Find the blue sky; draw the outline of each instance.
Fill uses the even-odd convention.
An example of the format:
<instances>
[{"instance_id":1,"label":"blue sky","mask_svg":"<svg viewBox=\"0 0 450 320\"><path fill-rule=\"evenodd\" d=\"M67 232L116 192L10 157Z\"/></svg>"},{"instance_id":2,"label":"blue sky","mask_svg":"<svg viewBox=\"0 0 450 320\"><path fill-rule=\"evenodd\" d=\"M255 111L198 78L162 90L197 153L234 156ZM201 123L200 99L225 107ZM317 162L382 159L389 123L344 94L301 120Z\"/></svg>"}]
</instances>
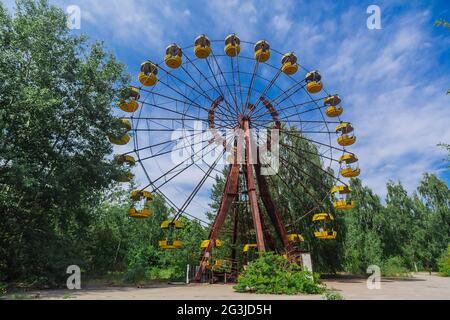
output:
<instances>
[{"instance_id":1,"label":"blue sky","mask_svg":"<svg viewBox=\"0 0 450 320\"><path fill-rule=\"evenodd\" d=\"M266 38L279 51L295 51L304 65L321 71L326 86L343 97L347 119L355 125L359 141L352 149L359 157L363 173L360 179L383 197L386 192L385 185L388 180L401 181L410 192L414 191L424 172L434 172L449 182L450 174L443 161L447 154L436 146L441 142L450 143L450 95L444 95L450 87L450 29L434 27L434 21L441 18L450 21L449 1L304 1L282 0L229 1L97 0L54 0L50 2L64 8L75 3L82 9L82 31L94 39L104 40L109 50L113 51L131 74L136 75L141 62L147 59L161 61L165 47L172 42L188 47L198 34L205 33L212 39L223 39L230 33L237 33L243 40L254 41ZM377 4L381 9L382 30L369 30L366 25L368 5ZM205 190L202 197L205 202L208 195ZM6 4L10 7L12 2L7 0Z\"/></svg>"}]
</instances>

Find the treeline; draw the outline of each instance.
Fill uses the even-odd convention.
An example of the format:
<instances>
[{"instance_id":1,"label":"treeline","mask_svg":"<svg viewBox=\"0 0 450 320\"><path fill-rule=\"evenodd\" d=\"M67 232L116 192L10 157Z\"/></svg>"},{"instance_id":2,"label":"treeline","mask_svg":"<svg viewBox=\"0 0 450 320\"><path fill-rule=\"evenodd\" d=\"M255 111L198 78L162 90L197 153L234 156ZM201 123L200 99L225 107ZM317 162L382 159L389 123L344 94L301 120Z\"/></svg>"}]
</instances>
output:
<instances>
[{"instance_id":1,"label":"treeline","mask_svg":"<svg viewBox=\"0 0 450 320\"><path fill-rule=\"evenodd\" d=\"M374 264L380 266L385 274L405 273L407 271L437 271L440 260L447 251L447 247L450 242L450 194L447 184L432 174L425 174L416 191L410 197L402 184L391 182L387 183L387 194L385 203L381 202L379 197L370 189L362 186L361 181L353 179L351 186L357 202L357 208L344 214L345 226L344 254L342 264L344 270L354 273L364 273L369 265Z\"/></svg>"}]
</instances>

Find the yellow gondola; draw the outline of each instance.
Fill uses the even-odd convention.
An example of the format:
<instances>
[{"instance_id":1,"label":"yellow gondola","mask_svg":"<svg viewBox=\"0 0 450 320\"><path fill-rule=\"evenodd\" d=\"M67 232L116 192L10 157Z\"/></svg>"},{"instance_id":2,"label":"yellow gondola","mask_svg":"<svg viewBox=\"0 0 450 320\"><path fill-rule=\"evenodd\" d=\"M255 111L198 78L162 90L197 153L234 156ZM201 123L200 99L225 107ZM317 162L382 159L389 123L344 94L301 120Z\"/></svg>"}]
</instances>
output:
<instances>
[{"instance_id":1,"label":"yellow gondola","mask_svg":"<svg viewBox=\"0 0 450 320\"><path fill-rule=\"evenodd\" d=\"M254 48L255 54L255 58L258 62L262 63L267 62L270 58L271 54L270 50L270 46L268 42L264 40L261 40L256 43Z\"/></svg>"},{"instance_id":2,"label":"yellow gondola","mask_svg":"<svg viewBox=\"0 0 450 320\"><path fill-rule=\"evenodd\" d=\"M338 200L333 203L333 207L338 210L351 210L355 208L356 206L356 202L354 201Z\"/></svg>"},{"instance_id":3,"label":"yellow gondola","mask_svg":"<svg viewBox=\"0 0 450 320\"><path fill-rule=\"evenodd\" d=\"M211 53L211 43L209 39L204 35L200 35L195 39L195 43L194 52L197 58L201 59L205 59L208 58Z\"/></svg>"},{"instance_id":4,"label":"yellow gondola","mask_svg":"<svg viewBox=\"0 0 450 320\"><path fill-rule=\"evenodd\" d=\"M257 248L257 244L246 244L243 249L244 254L245 253L250 252L252 249L256 249Z\"/></svg>"},{"instance_id":5,"label":"yellow gondola","mask_svg":"<svg viewBox=\"0 0 450 320\"><path fill-rule=\"evenodd\" d=\"M212 267L212 269L218 269L222 267L223 265L223 260L219 260L221 259L218 260L217 259Z\"/></svg>"},{"instance_id":6,"label":"yellow gondola","mask_svg":"<svg viewBox=\"0 0 450 320\"><path fill-rule=\"evenodd\" d=\"M128 211L129 218L130 217L136 219L145 219L150 217L151 216L151 212L150 209L146 208L144 208L141 210L137 210L134 208L130 208Z\"/></svg>"},{"instance_id":7,"label":"yellow gondola","mask_svg":"<svg viewBox=\"0 0 450 320\"><path fill-rule=\"evenodd\" d=\"M159 247L162 249L179 249L183 247L183 242L178 240L173 240L175 241L170 242L167 240L163 240L159 241Z\"/></svg>"},{"instance_id":8,"label":"yellow gondola","mask_svg":"<svg viewBox=\"0 0 450 320\"><path fill-rule=\"evenodd\" d=\"M125 164L131 167L136 165L136 161L134 157L130 155L116 155L115 158L116 163L119 165L123 165Z\"/></svg>"},{"instance_id":9,"label":"yellow gondola","mask_svg":"<svg viewBox=\"0 0 450 320\"><path fill-rule=\"evenodd\" d=\"M345 168L341 170L341 175L346 178L354 178L360 176L361 171L360 170L360 169Z\"/></svg>"},{"instance_id":10,"label":"yellow gondola","mask_svg":"<svg viewBox=\"0 0 450 320\"><path fill-rule=\"evenodd\" d=\"M300 234L291 234L289 235L288 236L288 241L297 243L299 242L303 242L305 241L304 237Z\"/></svg>"},{"instance_id":11,"label":"yellow gondola","mask_svg":"<svg viewBox=\"0 0 450 320\"><path fill-rule=\"evenodd\" d=\"M336 238L337 236L337 232L333 230L333 228L329 225L334 221L334 217L330 214L326 213L320 213L315 215L314 214L313 221L314 223L319 224L319 229L314 232L314 236L319 239L324 240L331 240Z\"/></svg>"},{"instance_id":12,"label":"yellow gondola","mask_svg":"<svg viewBox=\"0 0 450 320\"><path fill-rule=\"evenodd\" d=\"M157 74L158 76L158 69L156 65L149 61L145 61L141 66L139 76L139 80L142 85L147 87L156 85L158 81Z\"/></svg>"},{"instance_id":13,"label":"yellow gondola","mask_svg":"<svg viewBox=\"0 0 450 320\"><path fill-rule=\"evenodd\" d=\"M140 97L139 89L134 87L130 87L132 88L128 88L124 89L122 93L123 97L120 101L119 103L119 107L122 111L130 113L132 113L138 110L139 106L138 99L139 101Z\"/></svg>"},{"instance_id":14,"label":"yellow gondola","mask_svg":"<svg viewBox=\"0 0 450 320\"><path fill-rule=\"evenodd\" d=\"M116 181L122 183L130 183L135 177L136 176L132 173L130 172L126 172L118 176L115 180Z\"/></svg>"},{"instance_id":15,"label":"yellow gondola","mask_svg":"<svg viewBox=\"0 0 450 320\"><path fill-rule=\"evenodd\" d=\"M294 53L288 53L283 56L282 61L282 72L286 74L287 75L293 75L298 72L299 66L297 62L298 60Z\"/></svg>"},{"instance_id":16,"label":"yellow gondola","mask_svg":"<svg viewBox=\"0 0 450 320\"><path fill-rule=\"evenodd\" d=\"M115 180L118 182L124 183L128 183L132 181L134 179L135 175L129 171L130 168L135 166L136 162L135 158L130 155L116 155L115 157L115 161L119 166L125 165L128 170L123 173L123 174L119 175L117 179Z\"/></svg>"},{"instance_id":17,"label":"yellow gondola","mask_svg":"<svg viewBox=\"0 0 450 320\"><path fill-rule=\"evenodd\" d=\"M337 232L333 230L329 230L331 231L319 231L315 232L315 237L322 240L332 240L336 239L337 235Z\"/></svg>"},{"instance_id":18,"label":"yellow gondola","mask_svg":"<svg viewBox=\"0 0 450 320\"><path fill-rule=\"evenodd\" d=\"M349 123L342 123L336 127L336 133L341 135L338 139L338 144L342 146L349 146L353 145L356 141L356 136L353 135L354 130L353 126Z\"/></svg>"},{"instance_id":19,"label":"yellow gondola","mask_svg":"<svg viewBox=\"0 0 450 320\"><path fill-rule=\"evenodd\" d=\"M325 98L324 103L325 106L335 106L339 105L342 101L338 94L334 95L332 95Z\"/></svg>"},{"instance_id":20,"label":"yellow gondola","mask_svg":"<svg viewBox=\"0 0 450 320\"><path fill-rule=\"evenodd\" d=\"M240 46L240 39L235 34L231 34L225 38L225 45L224 50L227 56L234 57L240 54L241 49Z\"/></svg>"},{"instance_id":21,"label":"yellow gondola","mask_svg":"<svg viewBox=\"0 0 450 320\"><path fill-rule=\"evenodd\" d=\"M167 230L171 228L179 229L183 229L184 228L184 224L181 221L177 220L167 220L163 222L162 222L161 226L160 226L162 230Z\"/></svg>"},{"instance_id":22,"label":"yellow gondola","mask_svg":"<svg viewBox=\"0 0 450 320\"><path fill-rule=\"evenodd\" d=\"M151 210L146 206L153 200L153 196L151 192L140 190L136 190L138 191L133 191L131 194L131 199L133 203L133 207L131 207L128 211L128 213L129 217L137 219L142 219L149 218L152 214ZM143 202L142 209L140 210L136 209L136 205L141 202Z\"/></svg>"},{"instance_id":23,"label":"yellow gondola","mask_svg":"<svg viewBox=\"0 0 450 320\"><path fill-rule=\"evenodd\" d=\"M344 164L346 165L341 169L341 175L346 178L354 178L359 176L361 172L358 165L358 161L359 161L356 155L352 154L348 153L350 154L345 154L341 157L339 161L341 165Z\"/></svg>"},{"instance_id":24,"label":"yellow gondola","mask_svg":"<svg viewBox=\"0 0 450 320\"><path fill-rule=\"evenodd\" d=\"M208 264L206 266L207 269L212 269L210 270L218 269L222 268L223 264L223 260L215 260L214 264L210 264L208 260Z\"/></svg>"},{"instance_id":25,"label":"yellow gondola","mask_svg":"<svg viewBox=\"0 0 450 320\"><path fill-rule=\"evenodd\" d=\"M334 186L331 191L332 194L350 194L352 192L350 188L347 186Z\"/></svg>"},{"instance_id":26,"label":"yellow gondola","mask_svg":"<svg viewBox=\"0 0 450 320\"><path fill-rule=\"evenodd\" d=\"M243 265L244 270L247 270L248 266L248 263L255 258L255 253L257 250L257 244L245 244L243 248L244 258L244 267Z\"/></svg>"},{"instance_id":27,"label":"yellow gondola","mask_svg":"<svg viewBox=\"0 0 450 320\"><path fill-rule=\"evenodd\" d=\"M153 199L153 194L150 192L149 191L137 190L138 191L133 191L131 194L131 199L134 201L138 201L143 200L152 201Z\"/></svg>"},{"instance_id":28,"label":"yellow gondola","mask_svg":"<svg viewBox=\"0 0 450 320\"><path fill-rule=\"evenodd\" d=\"M326 110L326 114L327 116L332 118L341 116L343 114L344 110L342 107L338 106L342 101L338 95L331 95L333 96L328 96L324 101L324 105L329 107Z\"/></svg>"},{"instance_id":29,"label":"yellow gondola","mask_svg":"<svg viewBox=\"0 0 450 320\"><path fill-rule=\"evenodd\" d=\"M205 249L208 248L209 244L210 244L210 240L205 240L203 241L202 241L201 245L201 249ZM215 243L215 247L222 247L223 245L222 241L217 239Z\"/></svg>"},{"instance_id":30,"label":"yellow gondola","mask_svg":"<svg viewBox=\"0 0 450 320\"><path fill-rule=\"evenodd\" d=\"M111 136L108 137L110 142L113 144L122 146L128 144L131 139L131 137L127 134L119 138Z\"/></svg>"},{"instance_id":31,"label":"yellow gondola","mask_svg":"<svg viewBox=\"0 0 450 320\"><path fill-rule=\"evenodd\" d=\"M132 126L131 122L127 119L115 119L116 122L120 128L120 131L127 131L121 134L112 134L108 136L109 140L112 144L121 145L126 145L131 139L131 138L126 132L131 131L132 127Z\"/></svg>"},{"instance_id":32,"label":"yellow gondola","mask_svg":"<svg viewBox=\"0 0 450 320\"><path fill-rule=\"evenodd\" d=\"M176 236L176 231L184 228L184 224L180 220L174 219L168 219L170 220L163 221L161 224L161 229L167 234L166 239L159 241L159 244L160 248L165 249L178 249L182 247L184 243L180 240L175 240Z\"/></svg>"},{"instance_id":33,"label":"yellow gondola","mask_svg":"<svg viewBox=\"0 0 450 320\"><path fill-rule=\"evenodd\" d=\"M166 49L166 51L165 62L167 66L173 69L176 69L180 67L182 63L182 55L183 57L182 49L175 44L170 44Z\"/></svg>"},{"instance_id":34,"label":"yellow gondola","mask_svg":"<svg viewBox=\"0 0 450 320\"><path fill-rule=\"evenodd\" d=\"M305 80L307 84L306 88L308 92L312 94L316 94L323 90L323 84L321 81L322 77L318 71L313 71L311 72L310 72L306 75Z\"/></svg>"},{"instance_id":35,"label":"yellow gondola","mask_svg":"<svg viewBox=\"0 0 450 320\"><path fill-rule=\"evenodd\" d=\"M334 186L331 191L335 199L333 203L334 208L338 210L350 210L355 208L356 206L356 202L349 199L349 197L352 191L351 190L348 186Z\"/></svg>"},{"instance_id":36,"label":"yellow gondola","mask_svg":"<svg viewBox=\"0 0 450 320\"><path fill-rule=\"evenodd\" d=\"M328 117L333 118L341 116L343 114L344 110L342 107L338 106L331 106L327 108L325 112Z\"/></svg>"},{"instance_id":37,"label":"yellow gondola","mask_svg":"<svg viewBox=\"0 0 450 320\"><path fill-rule=\"evenodd\" d=\"M117 119L118 122L120 126L128 131L131 131L132 129L132 125L131 121L127 119L121 118L122 119Z\"/></svg>"},{"instance_id":38,"label":"yellow gondola","mask_svg":"<svg viewBox=\"0 0 450 320\"><path fill-rule=\"evenodd\" d=\"M315 214L313 217L313 222L328 221L332 221L334 220L334 216L328 213L318 213L320 214Z\"/></svg>"}]
</instances>

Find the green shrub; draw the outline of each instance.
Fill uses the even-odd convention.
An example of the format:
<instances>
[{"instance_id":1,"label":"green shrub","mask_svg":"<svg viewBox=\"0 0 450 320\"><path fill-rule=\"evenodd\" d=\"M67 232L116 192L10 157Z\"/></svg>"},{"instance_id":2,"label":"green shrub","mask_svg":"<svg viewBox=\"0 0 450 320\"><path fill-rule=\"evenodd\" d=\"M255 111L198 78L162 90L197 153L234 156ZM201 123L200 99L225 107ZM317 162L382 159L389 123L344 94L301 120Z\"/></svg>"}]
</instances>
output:
<instances>
[{"instance_id":1,"label":"green shrub","mask_svg":"<svg viewBox=\"0 0 450 320\"><path fill-rule=\"evenodd\" d=\"M446 277L450 277L450 245L449 243L447 251L439 260L438 267L439 265L439 274Z\"/></svg>"},{"instance_id":2,"label":"green shrub","mask_svg":"<svg viewBox=\"0 0 450 320\"><path fill-rule=\"evenodd\" d=\"M150 280L170 280L179 279L180 277L184 277L184 274L176 267L157 267L155 268L151 268L146 271L146 278Z\"/></svg>"},{"instance_id":3,"label":"green shrub","mask_svg":"<svg viewBox=\"0 0 450 320\"><path fill-rule=\"evenodd\" d=\"M127 261L128 269L135 269L139 267L145 268L150 267L157 267L160 263L160 259L158 250L150 245L144 246L137 246L130 249L127 255Z\"/></svg>"},{"instance_id":4,"label":"green shrub","mask_svg":"<svg viewBox=\"0 0 450 320\"><path fill-rule=\"evenodd\" d=\"M123 282L136 284L141 282L145 280L146 278L146 274L145 270L142 266L138 266L136 267L131 269L126 272L124 276Z\"/></svg>"},{"instance_id":5,"label":"green shrub","mask_svg":"<svg viewBox=\"0 0 450 320\"><path fill-rule=\"evenodd\" d=\"M327 300L345 300L345 299L340 293L333 291L326 291L324 295L324 299Z\"/></svg>"},{"instance_id":6,"label":"green shrub","mask_svg":"<svg viewBox=\"0 0 450 320\"><path fill-rule=\"evenodd\" d=\"M301 267L296 264L290 263L281 256L270 253L266 253L261 255L258 259L251 263L239 278L237 284L234 288L237 292L251 292L259 294L297 294L301 293L310 294L319 294L324 292L324 286L319 283L319 274L313 274L309 272L303 271Z\"/></svg>"},{"instance_id":7,"label":"green shrub","mask_svg":"<svg viewBox=\"0 0 450 320\"><path fill-rule=\"evenodd\" d=\"M391 257L383 262L382 265L381 271L383 276L392 277L398 277L409 276L409 271L405 266L403 259L400 257Z\"/></svg>"},{"instance_id":8,"label":"green shrub","mask_svg":"<svg viewBox=\"0 0 450 320\"><path fill-rule=\"evenodd\" d=\"M8 285L6 283L0 282L0 296L3 295L5 295L7 292Z\"/></svg>"}]
</instances>

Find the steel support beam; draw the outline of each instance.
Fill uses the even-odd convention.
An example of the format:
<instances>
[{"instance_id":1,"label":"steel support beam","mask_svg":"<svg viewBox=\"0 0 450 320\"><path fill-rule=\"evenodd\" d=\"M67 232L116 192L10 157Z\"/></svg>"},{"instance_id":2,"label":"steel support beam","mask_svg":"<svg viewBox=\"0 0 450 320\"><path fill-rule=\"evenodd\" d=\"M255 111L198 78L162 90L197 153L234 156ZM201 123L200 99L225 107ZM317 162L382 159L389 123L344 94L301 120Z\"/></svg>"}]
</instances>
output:
<instances>
[{"instance_id":1,"label":"steel support beam","mask_svg":"<svg viewBox=\"0 0 450 320\"><path fill-rule=\"evenodd\" d=\"M245 147L246 161L245 165L246 167L246 177L248 193L250 205L256 236L258 252L265 252L265 245L260 213L257 198L255 181L254 180L253 164L251 163L253 158L253 152L252 148L251 139L250 124L248 120L243 120L243 128L245 136L245 141L246 149Z\"/></svg>"},{"instance_id":2,"label":"steel support beam","mask_svg":"<svg viewBox=\"0 0 450 320\"><path fill-rule=\"evenodd\" d=\"M238 194L238 185L240 165L236 163L229 167L231 167L226 181L224 193L222 197L220 207L217 215L214 222L208 238L209 244L207 248L203 250L199 267L195 280L200 283L204 271L207 265L210 256L218 238L220 230L223 225L228 212L234 200Z\"/></svg>"},{"instance_id":3,"label":"steel support beam","mask_svg":"<svg viewBox=\"0 0 450 320\"><path fill-rule=\"evenodd\" d=\"M237 246L238 229L238 225L239 211L238 204L235 204L234 208L233 217L233 227L232 242L231 257L232 269L232 273L236 280L238 273L237 255L237 251L236 244ZM236 197L236 200L238 200L238 197Z\"/></svg>"}]
</instances>

